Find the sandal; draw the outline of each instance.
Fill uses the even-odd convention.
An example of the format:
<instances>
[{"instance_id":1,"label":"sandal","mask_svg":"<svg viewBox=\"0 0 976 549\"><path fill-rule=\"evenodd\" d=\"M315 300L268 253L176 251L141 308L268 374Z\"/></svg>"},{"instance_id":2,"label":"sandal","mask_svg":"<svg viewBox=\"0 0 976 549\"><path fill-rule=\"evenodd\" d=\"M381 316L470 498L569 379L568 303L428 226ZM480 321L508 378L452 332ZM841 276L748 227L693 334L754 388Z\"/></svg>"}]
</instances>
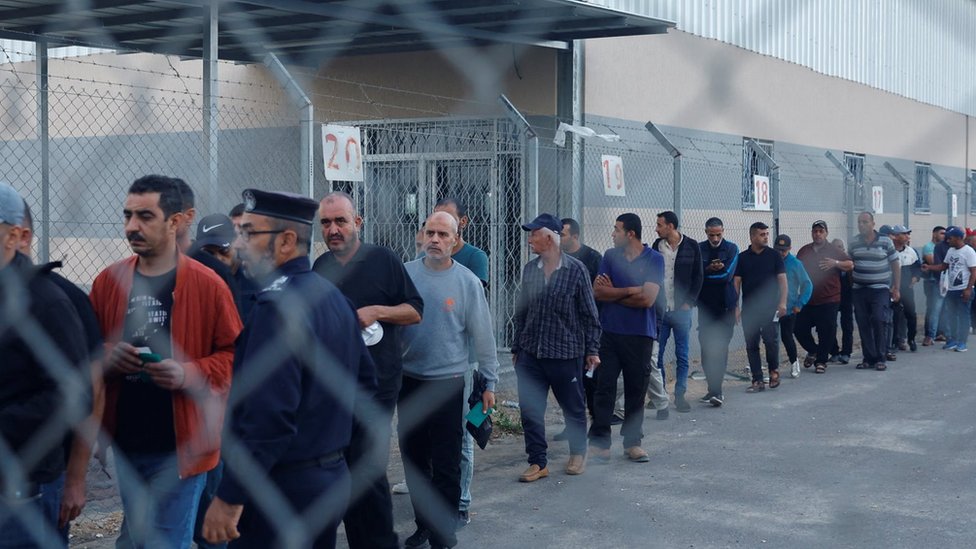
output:
<instances>
[{"instance_id":1,"label":"sandal","mask_svg":"<svg viewBox=\"0 0 976 549\"><path fill-rule=\"evenodd\" d=\"M862 363L858 363L855 367L855 369L871 369L872 367L871 365L865 362L860 362Z\"/></svg>"},{"instance_id":2,"label":"sandal","mask_svg":"<svg viewBox=\"0 0 976 549\"><path fill-rule=\"evenodd\" d=\"M887 368L885 363L878 363L875 368L878 371L885 371Z\"/></svg>"},{"instance_id":3,"label":"sandal","mask_svg":"<svg viewBox=\"0 0 976 549\"><path fill-rule=\"evenodd\" d=\"M827 368L827 365L823 363L817 363L815 367L815 373L820 374L826 373L825 372Z\"/></svg>"},{"instance_id":4,"label":"sandal","mask_svg":"<svg viewBox=\"0 0 976 549\"><path fill-rule=\"evenodd\" d=\"M765 390L765 384L760 381L753 381L750 387L746 389L746 393L756 393L761 392Z\"/></svg>"},{"instance_id":5,"label":"sandal","mask_svg":"<svg viewBox=\"0 0 976 549\"><path fill-rule=\"evenodd\" d=\"M774 389L780 386L780 375L778 370L771 370L770 373L769 388Z\"/></svg>"}]
</instances>

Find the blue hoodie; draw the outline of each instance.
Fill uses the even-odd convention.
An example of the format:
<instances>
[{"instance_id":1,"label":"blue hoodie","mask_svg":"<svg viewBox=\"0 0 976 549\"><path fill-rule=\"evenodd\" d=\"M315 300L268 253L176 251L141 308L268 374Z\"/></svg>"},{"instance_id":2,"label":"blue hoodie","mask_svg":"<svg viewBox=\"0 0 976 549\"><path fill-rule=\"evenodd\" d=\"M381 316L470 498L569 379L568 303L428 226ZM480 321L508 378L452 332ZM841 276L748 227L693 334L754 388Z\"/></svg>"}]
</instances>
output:
<instances>
[{"instance_id":1,"label":"blue hoodie","mask_svg":"<svg viewBox=\"0 0 976 549\"><path fill-rule=\"evenodd\" d=\"M788 284L787 295L787 315L792 315L795 307L804 307L808 302L811 296L813 288L812 282L801 261L792 254L787 254L784 260L786 271Z\"/></svg>"}]
</instances>

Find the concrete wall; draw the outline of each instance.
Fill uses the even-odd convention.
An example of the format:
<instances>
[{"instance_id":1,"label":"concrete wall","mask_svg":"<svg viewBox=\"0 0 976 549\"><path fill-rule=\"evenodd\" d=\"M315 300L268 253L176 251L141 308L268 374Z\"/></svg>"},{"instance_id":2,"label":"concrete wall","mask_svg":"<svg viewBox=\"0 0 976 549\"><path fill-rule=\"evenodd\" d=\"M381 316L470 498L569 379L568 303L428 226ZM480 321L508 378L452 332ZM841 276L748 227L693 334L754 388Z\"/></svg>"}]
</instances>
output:
<instances>
[{"instance_id":1,"label":"concrete wall","mask_svg":"<svg viewBox=\"0 0 976 549\"><path fill-rule=\"evenodd\" d=\"M966 135L967 116L833 77L824 76L804 67L712 40L673 30L666 35L586 41L585 109L587 113L631 120L652 121L659 124L796 143L817 147L928 162L955 167L976 166L976 134L970 121L968 158Z\"/></svg>"}]
</instances>

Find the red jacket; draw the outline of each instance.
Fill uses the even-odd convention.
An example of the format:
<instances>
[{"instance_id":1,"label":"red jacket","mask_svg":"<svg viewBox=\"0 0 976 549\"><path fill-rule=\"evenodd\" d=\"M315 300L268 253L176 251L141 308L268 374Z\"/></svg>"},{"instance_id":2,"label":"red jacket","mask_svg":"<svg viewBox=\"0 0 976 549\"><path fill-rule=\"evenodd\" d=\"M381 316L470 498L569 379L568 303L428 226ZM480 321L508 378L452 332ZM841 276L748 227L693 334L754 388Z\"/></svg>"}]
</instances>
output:
<instances>
[{"instance_id":1,"label":"red jacket","mask_svg":"<svg viewBox=\"0 0 976 549\"><path fill-rule=\"evenodd\" d=\"M182 364L186 375L183 389L172 392L177 460L180 477L184 478L214 469L219 459L220 437L230 385L235 341L242 327L232 295L226 284L212 271L200 263L180 254L177 268L171 320L170 324L173 358ZM106 354L122 338L128 301L138 257L134 256L109 266L96 277L90 295L106 344ZM105 406L102 424L109 434L114 434L117 402L121 379L108 379L105 388Z\"/></svg>"}]
</instances>

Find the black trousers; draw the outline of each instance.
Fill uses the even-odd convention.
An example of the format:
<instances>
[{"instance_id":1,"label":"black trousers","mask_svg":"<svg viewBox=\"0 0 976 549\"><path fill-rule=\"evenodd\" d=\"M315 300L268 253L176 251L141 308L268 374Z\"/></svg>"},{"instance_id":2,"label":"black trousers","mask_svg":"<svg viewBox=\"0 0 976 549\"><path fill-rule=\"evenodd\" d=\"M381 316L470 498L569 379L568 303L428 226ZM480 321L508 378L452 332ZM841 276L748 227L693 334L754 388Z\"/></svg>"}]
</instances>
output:
<instances>
[{"instance_id":1,"label":"black trousers","mask_svg":"<svg viewBox=\"0 0 976 549\"><path fill-rule=\"evenodd\" d=\"M406 481L410 489L410 498L417 526L431 531L431 543L452 547L457 543L455 533L460 495L462 428L464 397L464 377L432 380L423 380L404 375L398 403L398 433Z\"/></svg>"},{"instance_id":2,"label":"black trousers","mask_svg":"<svg viewBox=\"0 0 976 549\"><path fill-rule=\"evenodd\" d=\"M842 290L841 297L841 301L839 306L841 335L840 346L835 342L830 351L830 355L836 355L841 354L849 357L852 353L853 347L854 317L853 301L852 290L848 288Z\"/></svg>"},{"instance_id":3,"label":"black trousers","mask_svg":"<svg viewBox=\"0 0 976 549\"><path fill-rule=\"evenodd\" d=\"M723 395L722 387L728 364L729 345L734 331L735 319L733 311L714 312L700 306L698 321L699 339L701 350L701 356L702 368L706 377L709 395Z\"/></svg>"},{"instance_id":4,"label":"black trousers","mask_svg":"<svg viewBox=\"0 0 976 549\"><path fill-rule=\"evenodd\" d=\"M828 360L831 352L835 352L837 345L836 335L838 303L826 303L815 305L808 305L802 309L798 315L795 331L795 337L806 352L816 357L816 362L825 364ZM817 332L817 340L815 340L811 331L815 328Z\"/></svg>"},{"instance_id":5,"label":"black trousers","mask_svg":"<svg viewBox=\"0 0 976 549\"><path fill-rule=\"evenodd\" d=\"M857 320L864 359L865 364L874 365L885 362L885 356L890 335L886 330L886 326L890 321L890 291L886 289L860 288L854 290L855 313Z\"/></svg>"},{"instance_id":6,"label":"black trousers","mask_svg":"<svg viewBox=\"0 0 976 549\"><path fill-rule=\"evenodd\" d=\"M741 316L744 336L751 375L753 382L762 382L763 378L761 358L759 346L760 338L765 349L767 367L770 372L778 370L779 336L779 328L773 320L775 309L769 310L764 308L760 311L744 310Z\"/></svg>"},{"instance_id":7,"label":"black trousers","mask_svg":"<svg viewBox=\"0 0 976 549\"><path fill-rule=\"evenodd\" d=\"M600 365L596 372L597 387L594 396L594 417L589 432L590 444L600 448L611 448L611 420L616 400L618 376L623 372L624 394L624 420L621 430L624 447L640 446L642 439L642 428L644 413L644 400L649 382L654 340L649 337L615 334L604 331L601 337L600 354Z\"/></svg>"},{"instance_id":8,"label":"black trousers","mask_svg":"<svg viewBox=\"0 0 976 549\"><path fill-rule=\"evenodd\" d=\"M900 294L900 300L893 305L893 312L895 329L892 344L896 345L901 341L914 341L917 334L917 310L914 292L914 288L908 287L903 290Z\"/></svg>"},{"instance_id":9,"label":"black trousers","mask_svg":"<svg viewBox=\"0 0 976 549\"><path fill-rule=\"evenodd\" d=\"M327 512L304 518L307 532L313 539L300 541L300 546L316 549L333 549L336 545L336 531L350 494L350 477L346 462L342 458L332 463L284 472L271 471L270 481L281 490L291 507L287 512L300 515L309 507L320 506ZM253 502L244 506L239 528L241 537L229 544L230 549L263 549L285 546L289 532L281 530L287 527L272 517L266 516L259 505Z\"/></svg>"},{"instance_id":10,"label":"black trousers","mask_svg":"<svg viewBox=\"0 0 976 549\"><path fill-rule=\"evenodd\" d=\"M350 444L346 452L352 479L352 488L350 504L343 520L350 549L384 549L399 548L399 543L393 524L391 493L386 472L389 460L392 416L396 405L395 397L385 396L374 401L375 407L371 410L356 410ZM399 377L395 382L398 388L400 384ZM383 395L390 395L388 390Z\"/></svg>"},{"instance_id":11,"label":"black trousers","mask_svg":"<svg viewBox=\"0 0 976 549\"><path fill-rule=\"evenodd\" d=\"M779 318L780 332L780 336L783 346L787 353L788 359L791 364L798 359L796 340L794 338L794 332L797 315L795 313Z\"/></svg>"}]
</instances>

